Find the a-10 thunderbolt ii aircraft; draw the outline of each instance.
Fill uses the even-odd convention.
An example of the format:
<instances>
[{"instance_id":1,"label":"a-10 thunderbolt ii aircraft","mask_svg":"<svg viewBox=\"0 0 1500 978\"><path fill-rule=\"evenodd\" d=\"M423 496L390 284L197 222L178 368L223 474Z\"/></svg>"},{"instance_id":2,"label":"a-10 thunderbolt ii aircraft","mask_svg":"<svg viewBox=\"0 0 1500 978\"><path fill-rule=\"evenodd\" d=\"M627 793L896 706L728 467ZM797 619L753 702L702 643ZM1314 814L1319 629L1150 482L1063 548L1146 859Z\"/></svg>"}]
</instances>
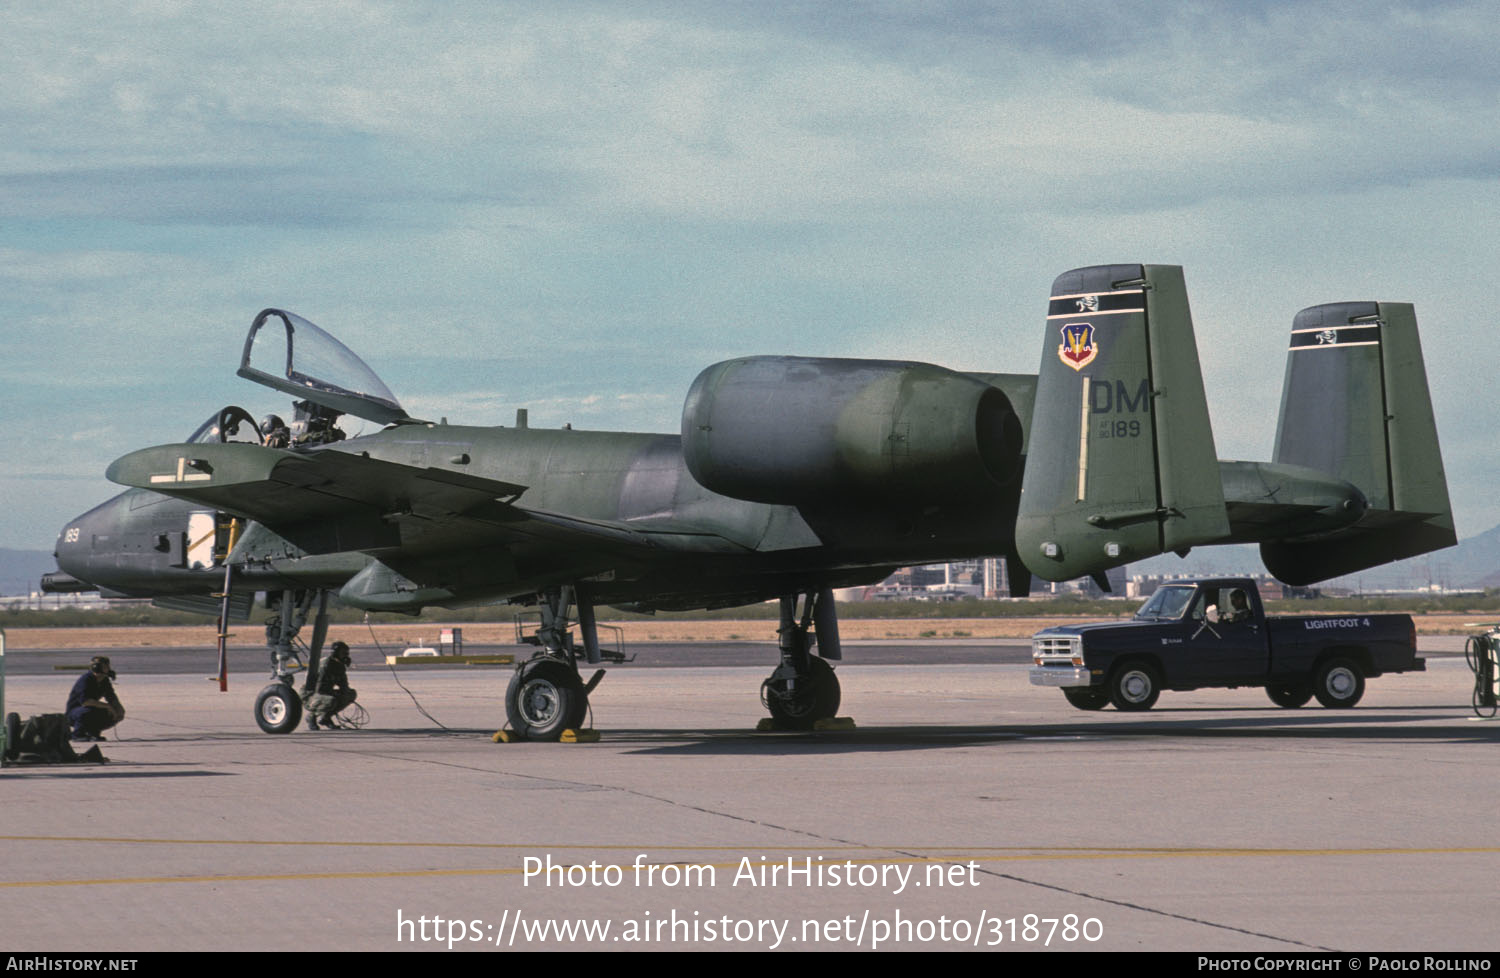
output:
<instances>
[{"instance_id":1,"label":"a-10 thunderbolt ii aircraft","mask_svg":"<svg viewBox=\"0 0 1500 978\"><path fill-rule=\"evenodd\" d=\"M538 653L516 669L505 698L509 723L523 738L551 739L582 722L598 671L586 682L579 669L603 661L594 609L703 609L780 599L780 661L761 689L772 718L793 728L835 715L841 690L829 661L841 658L832 589L878 582L900 566L993 555L1007 556L1013 594L1029 593L1031 575L1057 582L1196 545L1259 542L1265 565L1283 581L1301 585L1454 544L1455 535L1413 309L1406 303L1349 302L1308 307L1294 317L1272 462L1221 461L1216 455L1181 268L1134 264L1075 268L1053 282L1038 374L967 373L915 362L756 355L708 366L687 391L680 435L530 429L519 411L515 427L471 427L411 418L365 363L327 333L294 314L269 308L254 319L237 373L296 398L289 426L226 406L185 442L137 450L114 461L106 474L128 490L67 524L59 535L51 590L94 588L239 618L259 591L279 610L280 631L271 637L273 681L257 698L256 719L269 733L294 730L303 708L291 680L292 636L317 607L307 671L316 674L330 595L345 606L387 612L496 601L539 605ZM384 425L377 433L345 439L337 423L346 413Z\"/></svg>"}]
</instances>

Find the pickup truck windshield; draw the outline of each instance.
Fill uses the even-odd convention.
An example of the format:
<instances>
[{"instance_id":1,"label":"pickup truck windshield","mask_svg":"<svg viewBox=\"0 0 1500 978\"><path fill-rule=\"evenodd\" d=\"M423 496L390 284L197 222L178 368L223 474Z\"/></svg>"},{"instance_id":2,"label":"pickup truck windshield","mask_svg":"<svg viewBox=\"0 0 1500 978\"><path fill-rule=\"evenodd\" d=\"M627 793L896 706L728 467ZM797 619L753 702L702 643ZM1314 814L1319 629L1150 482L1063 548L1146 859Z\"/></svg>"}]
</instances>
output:
<instances>
[{"instance_id":1,"label":"pickup truck windshield","mask_svg":"<svg viewBox=\"0 0 1500 978\"><path fill-rule=\"evenodd\" d=\"M1195 586L1168 586L1157 589L1135 615L1136 620L1175 620L1181 617L1196 591Z\"/></svg>"}]
</instances>

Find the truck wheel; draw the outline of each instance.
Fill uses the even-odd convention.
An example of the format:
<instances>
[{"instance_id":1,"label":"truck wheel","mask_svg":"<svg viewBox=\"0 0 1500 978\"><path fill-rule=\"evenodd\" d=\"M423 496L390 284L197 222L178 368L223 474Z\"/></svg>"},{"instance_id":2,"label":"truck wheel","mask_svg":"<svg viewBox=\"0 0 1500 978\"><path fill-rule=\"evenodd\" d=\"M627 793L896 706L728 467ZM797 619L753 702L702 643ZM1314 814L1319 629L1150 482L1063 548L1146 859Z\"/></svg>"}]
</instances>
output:
<instances>
[{"instance_id":1,"label":"truck wheel","mask_svg":"<svg viewBox=\"0 0 1500 978\"><path fill-rule=\"evenodd\" d=\"M1132 712L1149 710L1158 699L1161 687L1161 681L1157 670L1147 662L1128 662L1117 668L1110 678L1108 686L1108 696L1110 701L1118 710Z\"/></svg>"},{"instance_id":2,"label":"truck wheel","mask_svg":"<svg viewBox=\"0 0 1500 978\"><path fill-rule=\"evenodd\" d=\"M1077 709L1091 711L1101 710L1110 703L1109 692L1105 689L1097 687L1077 687L1075 688L1064 688L1062 692L1069 703Z\"/></svg>"},{"instance_id":3,"label":"truck wheel","mask_svg":"<svg viewBox=\"0 0 1500 978\"><path fill-rule=\"evenodd\" d=\"M1315 672L1313 691L1320 704L1328 708L1349 708L1355 706L1362 697L1365 687L1365 680L1359 665L1350 658L1336 657L1324 661Z\"/></svg>"},{"instance_id":4,"label":"truck wheel","mask_svg":"<svg viewBox=\"0 0 1500 978\"><path fill-rule=\"evenodd\" d=\"M1275 683L1266 687L1267 694L1274 704L1284 708L1298 708L1306 704L1313 696L1313 691L1311 687L1297 684L1283 683Z\"/></svg>"}]
</instances>

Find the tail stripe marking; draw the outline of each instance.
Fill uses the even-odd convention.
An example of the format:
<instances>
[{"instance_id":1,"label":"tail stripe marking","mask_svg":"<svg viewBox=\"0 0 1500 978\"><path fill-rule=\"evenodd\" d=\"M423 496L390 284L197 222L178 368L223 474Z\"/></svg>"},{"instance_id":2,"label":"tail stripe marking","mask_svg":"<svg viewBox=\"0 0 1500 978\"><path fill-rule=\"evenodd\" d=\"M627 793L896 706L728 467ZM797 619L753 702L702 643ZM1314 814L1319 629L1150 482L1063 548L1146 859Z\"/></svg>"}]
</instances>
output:
<instances>
[{"instance_id":1,"label":"tail stripe marking","mask_svg":"<svg viewBox=\"0 0 1500 978\"><path fill-rule=\"evenodd\" d=\"M1129 290L1059 295L1050 297L1047 319L1075 318L1081 315L1108 315L1144 312L1144 291L1139 289Z\"/></svg>"},{"instance_id":2,"label":"tail stripe marking","mask_svg":"<svg viewBox=\"0 0 1500 978\"><path fill-rule=\"evenodd\" d=\"M1338 327L1330 326L1293 330L1291 336L1291 345L1287 348L1293 351L1307 349L1379 345L1380 339L1380 328L1377 324L1356 326Z\"/></svg>"}]
</instances>

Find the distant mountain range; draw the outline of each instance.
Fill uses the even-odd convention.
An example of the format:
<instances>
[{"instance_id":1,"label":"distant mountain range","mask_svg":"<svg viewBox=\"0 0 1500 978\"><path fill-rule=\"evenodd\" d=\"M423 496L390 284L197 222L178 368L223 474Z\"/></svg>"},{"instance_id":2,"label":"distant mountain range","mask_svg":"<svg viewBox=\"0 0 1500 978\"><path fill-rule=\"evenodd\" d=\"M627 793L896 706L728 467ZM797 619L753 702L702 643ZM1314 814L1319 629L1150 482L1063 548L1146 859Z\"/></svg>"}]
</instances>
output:
<instances>
[{"instance_id":1,"label":"distant mountain range","mask_svg":"<svg viewBox=\"0 0 1500 978\"><path fill-rule=\"evenodd\" d=\"M1327 582L1323 585L1360 589L1397 589L1439 584L1449 588L1500 588L1500 525L1462 541L1452 548ZM1128 565L1128 575L1159 575L1264 574L1257 547L1250 545L1197 548L1184 559L1170 553ZM37 589L42 574L57 569L54 559L49 551L0 549L0 596L24 595Z\"/></svg>"},{"instance_id":2,"label":"distant mountain range","mask_svg":"<svg viewBox=\"0 0 1500 978\"><path fill-rule=\"evenodd\" d=\"M25 595L38 589L42 574L58 569L50 551L0 549L0 595L7 596Z\"/></svg>"}]
</instances>

